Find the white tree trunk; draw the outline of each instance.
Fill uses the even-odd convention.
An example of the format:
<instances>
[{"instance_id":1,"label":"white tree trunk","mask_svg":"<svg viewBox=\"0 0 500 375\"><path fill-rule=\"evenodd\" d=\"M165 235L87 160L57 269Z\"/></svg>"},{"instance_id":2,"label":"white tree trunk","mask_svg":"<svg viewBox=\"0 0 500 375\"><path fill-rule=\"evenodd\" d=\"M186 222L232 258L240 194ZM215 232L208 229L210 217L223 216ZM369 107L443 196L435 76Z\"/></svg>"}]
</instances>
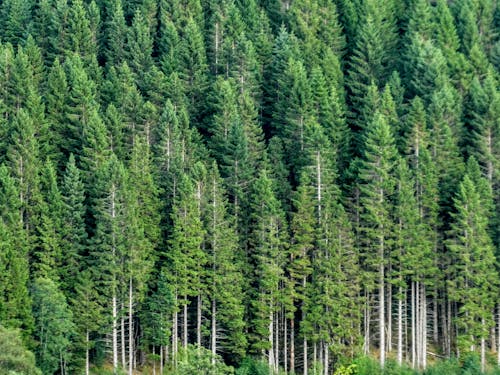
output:
<instances>
[{"instance_id":1,"label":"white tree trunk","mask_svg":"<svg viewBox=\"0 0 500 375\"><path fill-rule=\"evenodd\" d=\"M186 348L188 343L188 315L187 300L187 296L184 296L185 300L183 308L183 347Z\"/></svg>"},{"instance_id":2,"label":"white tree trunk","mask_svg":"<svg viewBox=\"0 0 500 375\"><path fill-rule=\"evenodd\" d=\"M385 367L385 307L385 303L384 272L383 255L379 267L379 324L380 346L379 344L380 350L380 363L381 367Z\"/></svg>"},{"instance_id":3,"label":"white tree trunk","mask_svg":"<svg viewBox=\"0 0 500 375\"><path fill-rule=\"evenodd\" d=\"M274 374L274 350L273 343L274 327L274 322L272 310L272 305L270 310L271 310L269 318L269 334L268 338L270 345L270 347L268 353L268 362L269 368Z\"/></svg>"},{"instance_id":4,"label":"white tree trunk","mask_svg":"<svg viewBox=\"0 0 500 375\"><path fill-rule=\"evenodd\" d=\"M215 358L217 351L217 350L216 343L217 345L216 334L217 334L216 329L217 325L216 324L216 303L214 298L212 301L211 328L211 343L212 361L212 365L215 365Z\"/></svg>"},{"instance_id":5,"label":"white tree trunk","mask_svg":"<svg viewBox=\"0 0 500 375\"><path fill-rule=\"evenodd\" d=\"M402 365L403 359L403 300L402 287L399 287L398 308L398 315L397 328L398 332L397 351L397 361L399 365Z\"/></svg>"},{"instance_id":6,"label":"white tree trunk","mask_svg":"<svg viewBox=\"0 0 500 375\"><path fill-rule=\"evenodd\" d=\"M89 330L86 330L86 351L85 368L85 375L89 375L89 369L90 365L89 358Z\"/></svg>"},{"instance_id":7,"label":"white tree trunk","mask_svg":"<svg viewBox=\"0 0 500 375\"><path fill-rule=\"evenodd\" d=\"M118 365L118 343L117 320L117 304L116 295L113 295L112 300L112 318L113 322L112 333L112 337L113 359L113 371L115 375L117 373Z\"/></svg>"},{"instance_id":8,"label":"white tree trunk","mask_svg":"<svg viewBox=\"0 0 500 375\"><path fill-rule=\"evenodd\" d=\"M134 357L134 338L133 315L133 289L132 291L133 285L132 278L130 275L129 282L129 309L128 314L129 325L128 340L128 357L129 362L128 371L129 375L133 375Z\"/></svg>"},{"instance_id":9,"label":"white tree trunk","mask_svg":"<svg viewBox=\"0 0 500 375\"><path fill-rule=\"evenodd\" d=\"M201 293L199 293L197 299L197 345L200 349L201 345L201 334L202 314L202 302Z\"/></svg>"}]
</instances>

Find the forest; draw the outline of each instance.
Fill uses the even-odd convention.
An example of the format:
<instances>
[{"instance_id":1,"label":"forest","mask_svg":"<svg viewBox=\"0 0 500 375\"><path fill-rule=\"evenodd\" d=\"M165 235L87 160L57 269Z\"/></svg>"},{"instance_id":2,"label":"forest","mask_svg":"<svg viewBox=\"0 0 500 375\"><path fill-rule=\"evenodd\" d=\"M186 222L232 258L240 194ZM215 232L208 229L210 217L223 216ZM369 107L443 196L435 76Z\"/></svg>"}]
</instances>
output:
<instances>
[{"instance_id":1,"label":"forest","mask_svg":"<svg viewBox=\"0 0 500 375\"><path fill-rule=\"evenodd\" d=\"M0 374L12 375L139 375L255 375L500 374L500 6L497 0L1 0L0 5Z\"/></svg>"}]
</instances>

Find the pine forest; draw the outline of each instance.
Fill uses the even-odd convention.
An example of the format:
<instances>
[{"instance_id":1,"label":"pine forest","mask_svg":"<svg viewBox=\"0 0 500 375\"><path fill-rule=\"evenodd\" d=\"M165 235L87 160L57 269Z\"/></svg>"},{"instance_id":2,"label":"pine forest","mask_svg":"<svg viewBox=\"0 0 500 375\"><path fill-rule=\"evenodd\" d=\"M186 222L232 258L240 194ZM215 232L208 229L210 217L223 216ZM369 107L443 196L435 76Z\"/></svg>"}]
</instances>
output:
<instances>
[{"instance_id":1,"label":"pine forest","mask_svg":"<svg viewBox=\"0 0 500 375\"><path fill-rule=\"evenodd\" d=\"M496 0L0 0L0 375L361 375L396 374L457 375L500 374L500 2Z\"/></svg>"}]
</instances>

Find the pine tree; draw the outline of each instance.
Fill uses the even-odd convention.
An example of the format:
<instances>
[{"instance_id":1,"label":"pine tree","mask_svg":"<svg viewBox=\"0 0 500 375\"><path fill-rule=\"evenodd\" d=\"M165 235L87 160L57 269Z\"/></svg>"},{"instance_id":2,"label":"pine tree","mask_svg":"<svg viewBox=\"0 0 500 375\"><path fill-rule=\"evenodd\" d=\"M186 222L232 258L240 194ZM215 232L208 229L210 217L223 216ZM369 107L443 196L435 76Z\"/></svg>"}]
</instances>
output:
<instances>
[{"instance_id":1,"label":"pine tree","mask_svg":"<svg viewBox=\"0 0 500 375\"><path fill-rule=\"evenodd\" d=\"M487 231L488 221L483 207L489 205L480 194L470 177L466 174L459 186L459 190L454 201L456 211L452 215L453 221L447 245L453 260L452 266L450 270L451 276L448 285L450 289L449 295L451 300L457 303L457 350L461 353L475 350L475 346L481 341L481 352L484 352L484 341L487 337L489 328L492 324L491 317L497 287L494 274L494 259L492 243ZM484 362L484 355L481 356Z\"/></svg>"},{"instance_id":2,"label":"pine tree","mask_svg":"<svg viewBox=\"0 0 500 375\"><path fill-rule=\"evenodd\" d=\"M282 278L286 235L286 223L279 203L275 197L273 190L273 185L264 169L260 174L258 179L254 182L251 203L252 214L251 221L250 244L250 252L251 261L254 266L254 273L255 293L251 307L252 317L251 343L253 351L267 357L270 369L276 369L278 364L275 357L274 345L275 337L275 315L279 307L279 286Z\"/></svg>"},{"instance_id":3,"label":"pine tree","mask_svg":"<svg viewBox=\"0 0 500 375\"><path fill-rule=\"evenodd\" d=\"M18 183L10 174L8 168L4 165L0 165L0 236L1 256L0 267L1 271L0 317L4 326L22 329L23 337L26 341L33 328L33 319L31 309L31 298L28 291L29 272L28 255L29 250L27 233L24 228L21 215L22 211Z\"/></svg>"},{"instance_id":4,"label":"pine tree","mask_svg":"<svg viewBox=\"0 0 500 375\"><path fill-rule=\"evenodd\" d=\"M86 212L85 201L85 191L81 171L77 168L74 156L71 154L63 177L61 189L63 202L63 223L61 243L62 261L60 268L62 287L67 296L72 296L77 280L77 276L80 270L83 257L86 255L87 243L87 235L85 225L85 216Z\"/></svg>"},{"instance_id":5,"label":"pine tree","mask_svg":"<svg viewBox=\"0 0 500 375\"><path fill-rule=\"evenodd\" d=\"M1 36L3 41L8 42L15 46L22 45L30 31L32 22L31 12L34 5L32 1L7 0L3 2L0 8L0 23L2 31Z\"/></svg>"},{"instance_id":6,"label":"pine tree","mask_svg":"<svg viewBox=\"0 0 500 375\"><path fill-rule=\"evenodd\" d=\"M65 372L67 364L71 357L71 353L68 350L70 346L70 338L74 328L71 311L70 311L65 297L52 280L44 278L37 278L34 283L32 292L33 296L33 313L35 320L35 330L34 335L36 340L39 344L36 351L37 361L41 369L44 373Z\"/></svg>"},{"instance_id":7,"label":"pine tree","mask_svg":"<svg viewBox=\"0 0 500 375\"><path fill-rule=\"evenodd\" d=\"M183 306L182 318L182 343L185 348L188 344L188 311L189 297L196 297L200 293L201 285L201 273L207 258L202 250L204 231L202 224L200 208L195 193L195 188L192 181L186 174L182 174L179 183L177 195L174 202L171 218L172 222L172 233L169 242L169 249L167 255L171 265L171 282L174 286L174 298L176 306L174 318L173 353L176 354L177 340L177 307Z\"/></svg>"},{"instance_id":8,"label":"pine tree","mask_svg":"<svg viewBox=\"0 0 500 375\"><path fill-rule=\"evenodd\" d=\"M238 241L234 223L228 213L228 209L221 178L218 173L215 162L207 177L206 200L206 206L204 220L206 230L205 247L207 254L207 282L211 301L210 313L211 317L210 334L210 345L213 356L220 352L230 354L233 361L237 362L245 354L247 342L244 332L245 325L244 318L242 267L244 260L244 255L237 248Z\"/></svg>"},{"instance_id":9,"label":"pine tree","mask_svg":"<svg viewBox=\"0 0 500 375\"><path fill-rule=\"evenodd\" d=\"M365 141L364 155L359 176L362 183L361 187L361 202L363 206L362 217L362 230L365 237L362 256L363 263L367 274L365 284L366 292L370 293L377 289L379 339L380 363L384 367L386 346L385 341L385 314L386 272L388 257L392 244L393 228L394 224L391 217L392 206L391 199L394 189L394 165L397 154L392 133L384 116L377 113Z\"/></svg>"}]
</instances>

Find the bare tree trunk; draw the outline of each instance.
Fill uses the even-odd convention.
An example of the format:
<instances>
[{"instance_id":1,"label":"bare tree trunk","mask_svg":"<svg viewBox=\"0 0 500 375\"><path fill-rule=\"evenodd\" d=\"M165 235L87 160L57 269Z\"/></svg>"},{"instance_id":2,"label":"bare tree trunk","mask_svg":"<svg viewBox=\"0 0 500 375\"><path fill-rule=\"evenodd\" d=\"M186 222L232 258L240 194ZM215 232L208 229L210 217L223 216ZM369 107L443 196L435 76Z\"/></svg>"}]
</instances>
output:
<instances>
[{"instance_id":1,"label":"bare tree trunk","mask_svg":"<svg viewBox=\"0 0 500 375\"><path fill-rule=\"evenodd\" d=\"M275 314L275 325L274 329L275 333L275 345L274 343L275 349L275 356L274 354L275 361L275 370L276 374L278 372L279 364L279 352L280 354L279 347L279 337L280 327L279 325L280 321L279 317L280 313L280 310L277 310Z\"/></svg>"},{"instance_id":2,"label":"bare tree trunk","mask_svg":"<svg viewBox=\"0 0 500 375\"><path fill-rule=\"evenodd\" d=\"M118 343L117 320L117 304L116 295L114 294L112 298L112 318L113 322L112 335L113 359L113 371L115 375L117 373L118 363Z\"/></svg>"},{"instance_id":3,"label":"bare tree trunk","mask_svg":"<svg viewBox=\"0 0 500 375\"><path fill-rule=\"evenodd\" d=\"M186 348L188 343L188 315L187 300L187 296L184 296L185 300L185 302L183 308L183 347Z\"/></svg>"},{"instance_id":4,"label":"bare tree trunk","mask_svg":"<svg viewBox=\"0 0 500 375\"><path fill-rule=\"evenodd\" d=\"M392 350L392 296L393 298L392 291L392 285L388 282L387 289L387 304L386 302L387 308L387 349L386 349L389 354ZM391 270L388 271L391 272Z\"/></svg>"},{"instance_id":5,"label":"bare tree trunk","mask_svg":"<svg viewBox=\"0 0 500 375\"><path fill-rule=\"evenodd\" d=\"M134 357L134 338L133 315L133 293L132 286L133 288L132 276L129 279L129 313L128 317L129 323L128 351L129 357L129 375L133 375Z\"/></svg>"},{"instance_id":6,"label":"bare tree trunk","mask_svg":"<svg viewBox=\"0 0 500 375\"><path fill-rule=\"evenodd\" d=\"M201 347L201 333L202 313L202 302L201 293L199 293L197 299L197 346L200 347Z\"/></svg>"},{"instance_id":7,"label":"bare tree trunk","mask_svg":"<svg viewBox=\"0 0 500 375\"><path fill-rule=\"evenodd\" d=\"M403 359L403 323L402 325L403 319L403 299L402 288L400 285L399 289L398 308L398 317L397 328L398 332L397 351L397 361L399 365L402 365Z\"/></svg>"},{"instance_id":8,"label":"bare tree trunk","mask_svg":"<svg viewBox=\"0 0 500 375\"><path fill-rule=\"evenodd\" d=\"M269 368L274 374L274 352L273 341L274 331L274 319L272 311L272 305L270 310L271 310L269 318L269 335L268 340L269 338L270 347L268 353L268 362Z\"/></svg>"},{"instance_id":9,"label":"bare tree trunk","mask_svg":"<svg viewBox=\"0 0 500 375\"><path fill-rule=\"evenodd\" d=\"M152 348L153 360L153 375L156 375L156 365L155 350L155 346L154 344ZM160 351L161 353L161 348Z\"/></svg>"},{"instance_id":10,"label":"bare tree trunk","mask_svg":"<svg viewBox=\"0 0 500 375\"><path fill-rule=\"evenodd\" d=\"M497 313L497 363L499 367L500 365L500 305L496 308L498 308Z\"/></svg>"},{"instance_id":11,"label":"bare tree trunk","mask_svg":"<svg viewBox=\"0 0 500 375\"><path fill-rule=\"evenodd\" d=\"M308 375L308 344L307 339L304 335L303 344L303 363L304 361L303 368L303 375ZM500 347L500 342L499 345Z\"/></svg>"},{"instance_id":12,"label":"bare tree trunk","mask_svg":"<svg viewBox=\"0 0 500 375\"><path fill-rule=\"evenodd\" d=\"M288 326L287 321L286 314L282 314L284 315L284 320L283 327L284 331L283 338L283 353L284 369L285 375L288 373Z\"/></svg>"},{"instance_id":13,"label":"bare tree trunk","mask_svg":"<svg viewBox=\"0 0 500 375\"><path fill-rule=\"evenodd\" d=\"M86 330L86 347L85 366L85 375L89 375L89 369L90 365L89 360L89 330Z\"/></svg>"},{"instance_id":14,"label":"bare tree trunk","mask_svg":"<svg viewBox=\"0 0 500 375\"><path fill-rule=\"evenodd\" d=\"M484 334L485 321L483 317L481 323L483 329L481 330L483 331L481 335L480 346L481 369L481 372L484 373L485 371L485 358L486 346Z\"/></svg>"},{"instance_id":15,"label":"bare tree trunk","mask_svg":"<svg viewBox=\"0 0 500 375\"><path fill-rule=\"evenodd\" d=\"M329 348L328 344L325 343L324 348L324 375L328 375L329 373Z\"/></svg>"},{"instance_id":16,"label":"bare tree trunk","mask_svg":"<svg viewBox=\"0 0 500 375\"><path fill-rule=\"evenodd\" d=\"M433 308L433 337L434 345L437 345L439 340L439 324L438 306L439 308L438 301L438 294L437 287L434 291Z\"/></svg>"},{"instance_id":17,"label":"bare tree trunk","mask_svg":"<svg viewBox=\"0 0 500 375\"><path fill-rule=\"evenodd\" d=\"M370 299L370 295L368 291L366 291L366 296L364 312L364 355L368 355L370 351L370 311L369 307Z\"/></svg>"},{"instance_id":18,"label":"bare tree trunk","mask_svg":"<svg viewBox=\"0 0 500 375\"><path fill-rule=\"evenodd\" d=\"M380 364L382 368L385 366L385 305L385 293L384 282L385 276L384 278L383 249L383 244L382 247L382 251L379 268L379 324L380 346L379 344L380 350Z\"/></svg>"},{"instance_id":19,"label":"bare tree trunk","mask_svg":"<svg viewBox=\"0 0 500 375\"><path fill-rule=\"evenodd\" d=\"M422 306L421 311L422 317L421 321L422 333L422 340L421 357L422 361L421 365L422 369L426 370L427 360L427 307L426 288L424 283L421 283L421 294L422 292L421 300Z\"/></svg>"},{"instance_id":20,"label":"bare tree trunk","mask_svg":"<svg viewBox=\"0 0 500 375\"><path fill-rule=\"evenodd\" d=\"M176 368L177 359L178 343L178 313L176 308L174 311L172 321L173 319L172 334L172 360L174 368ZM174 299L174 303L176 306L177 302L177 294L175 294Z\"/></svg>"},{"instance_id":21,"label":"bare tree trunk","mask_svg":"<svg viewBox=\"0 0 500 375\"><path fill-rule=\"evenodd\" d=\"M410 305L411 313L411 352L412 364L412 368L415 368L416 364L416 320L415 318L416 314L415 291L415 282L411 280L411 307Z\"/></svg>"},{"instance_id":22,"label":"bare tree trunk","mask_svg":"<svg viewBox=\"0 0 500 375\"><path fill-rule=\"evenodd\" d=\"M120 323L121 327L121 334L120 332L121 340L121 351L122 369L126 369L126 350L125 329L125 319L123 315L124 311L124 307L123 302L121 306L122 310Z\"/></svg>"},{"instance_id":23,"label":"bare tree trunk","mask_svg":"<svg viewBox=\"0 0 500 375\"><path fill-rule=\"evenodd\" d=\"M294 374L295 372L295 319L293 316L290 321L290 373Z\"/></svg>"},{"instance_id":24,"label":"bare tree trunk","mask_svg":"<svg viewBox=\"0 0 500 375\"><path fill-rule=\"evenodd\" d=\"M160 346L160 375L163 375L163 369L164 355L163 346Z\"/></svg>"},{"instance_id":25,"label":"bare tree trunk","mask_svg":"<svg viewBox=\"0 0 500 375\"><path fill-rule=\"evenodd\" d=\"M215 299L212 299L212 304L211 325L211 343L212 361L212 365L215 365L215 357L217 352L216 343L216 333L217 335L216 328L216 304Z\"/></svg>"}]
</instances>

